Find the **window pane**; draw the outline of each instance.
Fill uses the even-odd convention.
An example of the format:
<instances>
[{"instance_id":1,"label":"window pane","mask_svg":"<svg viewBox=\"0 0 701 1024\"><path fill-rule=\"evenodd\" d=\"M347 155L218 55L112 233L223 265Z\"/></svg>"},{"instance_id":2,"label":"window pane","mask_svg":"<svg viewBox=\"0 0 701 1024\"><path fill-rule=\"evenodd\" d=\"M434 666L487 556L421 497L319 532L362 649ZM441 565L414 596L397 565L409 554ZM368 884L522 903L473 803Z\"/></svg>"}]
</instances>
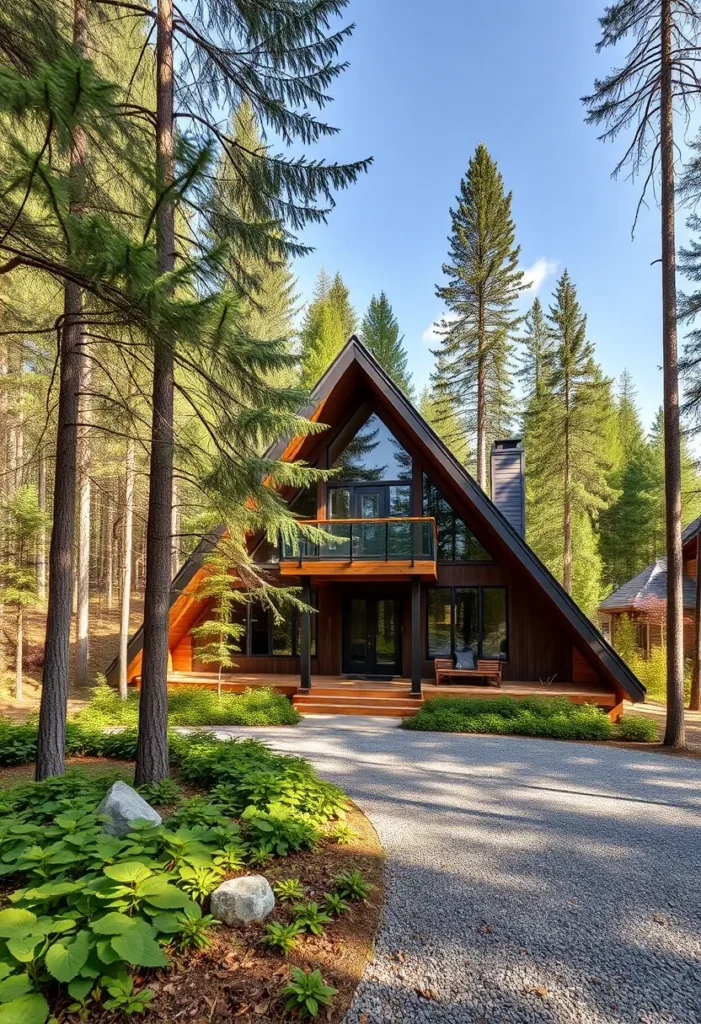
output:
<instances>
[{"instance_id":1,"label":"window pane","mask_svg":"<svg viewBox=\"0 0 701 1024\"><path fill-rule=\"evenodd\" d=\"M423 514L436 519L438 534L438 561L491 561L491 556L462 520L456 514L452 507L425 473L423 479Z\"/></svg>"},{"instance_id":2,"label":"window pane","mask_svg":"<svg viewBox=\"0 0 701 1024\"><path fill-rule=\"evenodd\" d=\"M455 652L462 652L472 650L476 658L478 655L479 623L478 598L478 588L458 588L455 593Z\"/></svg>"},{"instance_id":3,"label":"window pane","mask_svg":"<svg viewBox=\"0 0 701 1024\"><path fill-rule=\"evenodd\" d=\"M428 657L449 657L451 653L451 590L447 588L429 588L427 592L428 614Z\"/></svg>"},{"instance_id":4,"label":"window pane","mask_svg":"<svg viewBox=\"0 0 701 1024\"><path fill-rule=\"evenodd\" d=\"M379 417L374 413L360 429L334 464L333 468L340 468L341 479L373 482L384 480L402 480L411 478L412 466L411 458Z\"/></svg>"},{"instance_id":5,"label":"window pane","mask_svg":"<svg viewBox=\"0 0 701 1024\"><path fill-rule=\"evenodd\" d=\"M345 488L334 488L328 490L328 510L329 518L342 519L347 519L351 518L351 493L349 489Z\"/></svg>"},{"instance_id":6,"label":"window pane","mask_svg":"<svg viewBox=\"0 0 701 1024\"><path fill-rule=\"evenodd\" d=\"M482 588L482 647L481 656L485 658L506 658L507 651L506 588Z\"/></svg>"},{"instance_id":7,"label":"window pane","mask_svg":"<svg viewBox=\"0 0 701 1024\"><path fill-rule=\"evenodd\" d=\"M251 606L251 655L264 655L269 654L269 613L267 608L263 608L259 602L253 602Z\"/></svg>"},{"instance_id":8,"label":"window pane","mask_svg":"<svg viewBox=\"0 0 701 1024\"><path fill-rule=\"evenodd\" d=\"M389 517L408 517L411 513L411 488L407 485L401 485L399 486L391 486L389 489Z\"/></svg>"},{"instance_id":9,"label":"window pane","mask_svg":"<svg viewBox=\"0 0 701 1024\"><path fill-rule=\"evenodd\" d=\"M292 612L288 611L282 621L277 621L273 620L272 628L273 646L272 653L276 655L292 655Z\"/></svg>"},{"instance_id":10,"label":"window pane","mask_svg":"<svg viewBox=\"0 0 701 1024\"><path fill-rule=\"evenodd\" d=\"M317 489L315 484L299 491L297 495L293 500L290 506L291 511L297 516L302 519L316 519L317 515Z\"/></svg>"}]
</instances>

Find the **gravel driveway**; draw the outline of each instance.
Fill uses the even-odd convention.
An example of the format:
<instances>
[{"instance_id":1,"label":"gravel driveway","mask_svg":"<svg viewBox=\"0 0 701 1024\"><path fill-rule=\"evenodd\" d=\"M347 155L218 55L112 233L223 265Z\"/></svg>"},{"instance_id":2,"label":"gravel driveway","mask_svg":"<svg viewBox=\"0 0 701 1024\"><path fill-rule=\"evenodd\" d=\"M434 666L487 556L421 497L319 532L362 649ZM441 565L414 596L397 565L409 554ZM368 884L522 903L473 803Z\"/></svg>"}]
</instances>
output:
<instances>
[{"instance_id":1,"label":"gravel driveway","mask_svg":"<svg viewBox=\"0 0 701 1024\"><path fill-rule=\"evenodd\" d=\"M346 1021L350 1024L395 1024L413 1022L596 1024L696 1024L701 1021L701 762L604 747L513 738L402 732L391 720L315 716L296 728L243 730L222 728L218 733L256 733L280 750L307 755L325 776L341 784L372 820L387 852L389 872L385 917L373 962L368 967Z\"/></svg>"}]
</instances>

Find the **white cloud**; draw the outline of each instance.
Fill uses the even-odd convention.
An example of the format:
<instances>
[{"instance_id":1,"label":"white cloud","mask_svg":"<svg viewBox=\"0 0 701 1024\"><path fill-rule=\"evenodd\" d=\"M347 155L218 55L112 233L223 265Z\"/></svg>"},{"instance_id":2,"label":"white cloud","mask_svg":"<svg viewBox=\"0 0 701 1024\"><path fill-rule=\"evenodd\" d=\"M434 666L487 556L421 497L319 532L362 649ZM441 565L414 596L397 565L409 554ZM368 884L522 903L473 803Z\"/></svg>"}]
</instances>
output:
<instances>
[{"instance_id":1,"label":"white cloud","mask_svg":"<svg viewBox=\"0 0 701 1024\"><path fill-rule=\"evenodd\" d=\"M447 322L458 319L458 314L447 312L440 316L425 329L422 336L422 340L426 343L431 344L435 344L441 340L443 335L440 333L442 321Z\"/></svg>"},{"instance_id":2,"label":"white cloud","mask_svg":"<svg viewBox=\"0 0 701 1024\"><path fill-rule=\"evenodd\" d=\"M545 257L539 257L532 266L525 268L522 281L523 285L531 285L526 293L526 297L531 297L536 295L545 281L555 273L557 269L557 263Z\"/></svg>"}]
</instances>

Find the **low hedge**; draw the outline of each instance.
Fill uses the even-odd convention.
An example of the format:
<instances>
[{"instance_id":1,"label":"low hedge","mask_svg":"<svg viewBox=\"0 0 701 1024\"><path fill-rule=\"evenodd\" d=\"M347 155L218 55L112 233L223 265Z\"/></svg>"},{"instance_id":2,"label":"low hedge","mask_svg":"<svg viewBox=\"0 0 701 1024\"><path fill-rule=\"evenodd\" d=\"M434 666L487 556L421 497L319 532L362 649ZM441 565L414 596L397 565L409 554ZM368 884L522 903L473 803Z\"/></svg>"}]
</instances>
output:
<instances>
[{"instance_id":1,"label":"low hedge","mask_svg":"<svg viewBox=\"0 0 701 1024\"><path fill-rule=\"evenodd\" d=\"M438 697L427 700L415 716L403 720L402 727L409 730L475 733L491 733L571 739L605 740L614 737L614 727L605 712L590 704L578 705L570 703L566 698L550 697L517 698L504 696L491 698L466 698Z\"/></svg>"},{"instance_id":2,"label":"low hedge","mask_svg":"<svg viewBox=\"0 0 701 1024\"><path fill-rule=\"evenodd\" d=\"M219 698L216 692L198 687L171 689L168 694L169 724L173 726L226 725L249 726L296 725L302 717L286 696L269 687L249 688L240 694L224 693ZM138 690L130 690L126 700L121 700L117 691L106 684L95 688L88 705L74 716L73 721L88 728L100 728L112 726L137 727L140 695Z\"/></svg>"},{"instance_id":3,"label":"low hedge","mask_svg":"<svg viewBox=\"0 0 701 1024\"><path fill-rule=\"evenodd\" d=\"M654 743L660 741L660 730L657 720L638 715L624 715L619 724L618 731L618 737L623 740L631 742L645 742Z\"/></svg>"}]
</instances>

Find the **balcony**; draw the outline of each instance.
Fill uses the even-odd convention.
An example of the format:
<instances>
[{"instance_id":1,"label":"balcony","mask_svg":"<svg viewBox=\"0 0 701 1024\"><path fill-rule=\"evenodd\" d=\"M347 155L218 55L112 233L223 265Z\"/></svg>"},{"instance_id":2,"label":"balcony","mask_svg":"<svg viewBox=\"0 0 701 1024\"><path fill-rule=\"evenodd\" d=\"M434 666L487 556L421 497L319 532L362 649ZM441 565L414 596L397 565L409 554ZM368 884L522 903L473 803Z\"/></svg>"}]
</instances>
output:
<instances>
[{"instance_id":1,"label":"balcony","mask_svg":"<svg viewBox=\"0 0 701 1024\"><path fill-rule=\"evenodd\" d=\"M437 528L433 517L410 518L302 520L302 524L316 527L328 536L316 543L301 536L296 542L282 541L280 553L280 575L303 575L349 577L378 576L388 577L405 576L417 576L427 580L436 580Z\"/></svg>"}]
</instances>

